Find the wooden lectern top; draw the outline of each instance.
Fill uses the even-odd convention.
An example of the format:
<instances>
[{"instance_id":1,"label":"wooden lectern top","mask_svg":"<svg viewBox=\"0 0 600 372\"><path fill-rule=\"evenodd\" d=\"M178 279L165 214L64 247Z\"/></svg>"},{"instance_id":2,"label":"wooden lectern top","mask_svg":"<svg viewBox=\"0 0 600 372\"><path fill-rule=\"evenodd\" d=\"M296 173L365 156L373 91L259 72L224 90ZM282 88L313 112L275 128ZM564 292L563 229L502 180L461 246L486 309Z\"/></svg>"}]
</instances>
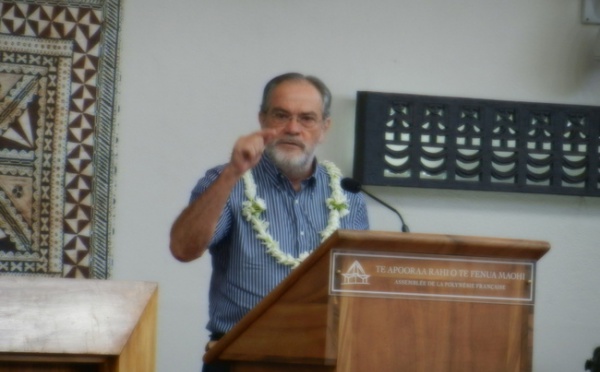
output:
<instances>
[{"instance_id":1,"label":"wooden lectern top","mask_svg":"<svg viewBox=\"0 0 600 372\"><path fill-rule=\"evenodd\" d=\"M0 354L24 353L29 354L119 355L133 332L147 304L157 290L157 283L82 279L11 277L0 277Z\"/></svg>"}]
</instances>

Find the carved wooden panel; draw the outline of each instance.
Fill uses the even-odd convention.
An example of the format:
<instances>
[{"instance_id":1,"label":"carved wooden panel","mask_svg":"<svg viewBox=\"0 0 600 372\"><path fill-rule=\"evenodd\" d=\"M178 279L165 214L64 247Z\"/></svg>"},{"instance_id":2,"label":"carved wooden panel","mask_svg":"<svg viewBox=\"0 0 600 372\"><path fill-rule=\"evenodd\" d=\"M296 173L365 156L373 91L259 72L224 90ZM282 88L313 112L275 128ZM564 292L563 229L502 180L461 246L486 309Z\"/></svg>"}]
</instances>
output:
<instances>
[{"instance_id":1,"label":"carved wooden panel","mask_svg":"<svg viewBox=\"0 0 600 372\"><path fill-rule=\"evenodd\" d=\"M600 107L504 101L370 92L357 92L357 102L354 177L365 185L399 186L432 188L600 196Z\"/></svg>"}]
</instances>

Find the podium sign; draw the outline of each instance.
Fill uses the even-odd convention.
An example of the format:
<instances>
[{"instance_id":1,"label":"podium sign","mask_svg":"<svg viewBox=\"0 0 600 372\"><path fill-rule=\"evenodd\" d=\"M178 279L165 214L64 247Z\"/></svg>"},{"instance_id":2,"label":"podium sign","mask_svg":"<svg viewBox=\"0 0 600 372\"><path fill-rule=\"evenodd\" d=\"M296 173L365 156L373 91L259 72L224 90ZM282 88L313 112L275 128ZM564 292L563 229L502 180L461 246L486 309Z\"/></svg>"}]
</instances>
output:
<instances>
[{"instance_id":1,"label":"podium sign","mask_svg":"<svg viewBox=\"0 0 600 372\"><path fill-rule=\"evenodd\" d=\"M476 258L443 257L430 255L412 255L400 253L333 250L332 255L330 277L330 294L335 295L350 295L384 297L405 297L419 299L509 303L532 305L534 300L534 274L535 262Z\"/></svg>"}]
</instances>

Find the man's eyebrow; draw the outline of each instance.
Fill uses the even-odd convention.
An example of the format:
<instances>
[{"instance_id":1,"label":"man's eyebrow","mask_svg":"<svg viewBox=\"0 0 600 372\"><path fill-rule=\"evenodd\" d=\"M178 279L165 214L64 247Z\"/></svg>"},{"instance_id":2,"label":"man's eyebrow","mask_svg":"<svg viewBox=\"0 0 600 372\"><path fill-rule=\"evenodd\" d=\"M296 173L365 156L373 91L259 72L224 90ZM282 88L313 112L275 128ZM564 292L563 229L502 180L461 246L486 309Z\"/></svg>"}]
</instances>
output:
<instances>
[{"instance_id":1,"label":"man's eyebrow","mask_svg":"<svg viewBox=\"0 0 600 372\"><path fill-rule=\"evenodd\" d=\"M276 113L281 113L292 114L292 112L288 110L281 107L272 107L269 111ZM310 110L306 111L303 111L298 113L298 115L306 116L310 115L312 116L319 117L319 112L317 111Z\"/></svg>"}]
</instances>

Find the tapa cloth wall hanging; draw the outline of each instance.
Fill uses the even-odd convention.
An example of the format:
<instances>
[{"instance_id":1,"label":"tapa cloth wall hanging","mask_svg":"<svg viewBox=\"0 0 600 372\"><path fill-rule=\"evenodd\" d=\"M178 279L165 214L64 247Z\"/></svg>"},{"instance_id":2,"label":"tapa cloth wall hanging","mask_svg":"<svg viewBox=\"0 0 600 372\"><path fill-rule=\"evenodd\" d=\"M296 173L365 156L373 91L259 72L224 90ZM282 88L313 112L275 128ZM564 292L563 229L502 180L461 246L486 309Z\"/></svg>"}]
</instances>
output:
<instances>
[{"instance_id":1,"label":"tapa cloth wall hanging","mask_svg":"<svg viewBox=\"0 0 600 372\"><path fill-rule=\"evenodd\" d=\"M116 94L120 0L56 0L52 1L0 1L0 274L37 275L82 278L106 278L110 277L111 225L113 201Z\"/></svg>"}]
</instances>

